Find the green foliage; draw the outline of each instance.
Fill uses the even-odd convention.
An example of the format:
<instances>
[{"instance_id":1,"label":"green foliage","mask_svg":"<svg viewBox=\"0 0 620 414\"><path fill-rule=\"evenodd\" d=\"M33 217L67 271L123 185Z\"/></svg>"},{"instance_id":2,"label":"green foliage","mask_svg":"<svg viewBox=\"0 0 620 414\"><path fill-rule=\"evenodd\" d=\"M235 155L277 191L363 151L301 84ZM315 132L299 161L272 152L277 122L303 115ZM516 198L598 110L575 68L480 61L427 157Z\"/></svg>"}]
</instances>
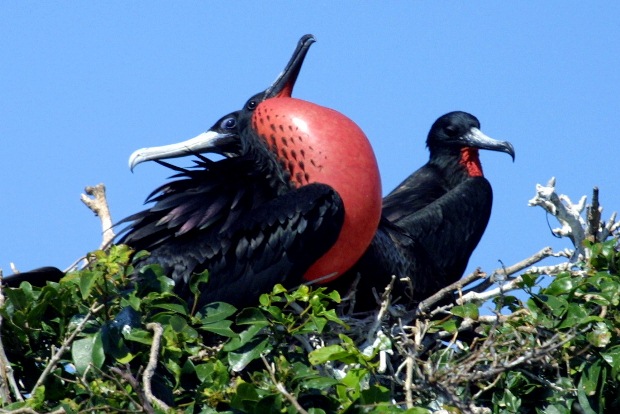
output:
<instances>
[{"instance_id":1,"label":"green foliage","mask_svg":"<svg viewBox=\"0 0 620 414\"><path fill-rule=\"evenodd\" d=\"M133 253L123 245L93 253L89 267L39 289L24 282L19 289L3 289L6 304L0 309L3 347L24 402L3 401L2 409L28 408L42 412L63 408L67 412L160 412L297 413L301 407L309 413L428 413L441 409L457 413L483 408L494 413L570 413L575 406L587 413L616 412L620 407L620 274L620 259L615 240L587 246L592 253L588 261L555 276L547 287L539 288L537 275L522 275L522 286L529 296L525 303L513 295L496 297L494 311L489 315L488 304L467 303L426 314L386 314L378 321L375 313L356 317L341 314L339 294L328 289L302 286L292 292L277 284L270 293L261 296L257 307L238 310L221 301L198 309L173 294L173 282L155 265L140 268L141 283L134 284L132 260L146 253ZM208 280L208 273L197 275L189 289L197 296L199 284ZM162 326L161 337L153 327ZM149 361L155 369L149 377Z\"/></svg>"}]
</instances>

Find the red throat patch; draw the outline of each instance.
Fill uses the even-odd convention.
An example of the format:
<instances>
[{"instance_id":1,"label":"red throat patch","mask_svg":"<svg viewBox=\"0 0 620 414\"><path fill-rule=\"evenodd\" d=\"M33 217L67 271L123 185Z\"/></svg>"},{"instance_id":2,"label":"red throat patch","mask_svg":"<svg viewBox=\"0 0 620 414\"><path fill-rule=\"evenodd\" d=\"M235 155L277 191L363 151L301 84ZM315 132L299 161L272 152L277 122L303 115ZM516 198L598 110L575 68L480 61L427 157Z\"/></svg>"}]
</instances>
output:
<instances>
[{"instance_id":1,"label":"red throat patch","mask_svg":"<svg viewBox=\"0 0 620 414\"><path fill-rule=\"evenodd\" d=\"M465 167L469 176L472 177L482 177L483 173L479 158L479 154L478 149L467 147L461 149L461 155L459 163Z\"/></svg>"},{"instance_id":2,"label":"red throat patch","mask_svg":"<svg viewBox=\"0 0 620 414\"><path fill-rule=\"evenodd\" d=\"M344 222L337 240L330 250L313 264L304 275L305 280L320 280L325 283L338 277L352 267L367 249L379 224L382 203L381 182L375 157L369 142L362 130L351 120L339 112L302 100L284 97L267 99L258 105L252 117L252 127L278 157L282 165L290 174L291 181L298 187L312 183L323 183L333 188L341 197L345 212Z\"/></svg>"}]
</instances>

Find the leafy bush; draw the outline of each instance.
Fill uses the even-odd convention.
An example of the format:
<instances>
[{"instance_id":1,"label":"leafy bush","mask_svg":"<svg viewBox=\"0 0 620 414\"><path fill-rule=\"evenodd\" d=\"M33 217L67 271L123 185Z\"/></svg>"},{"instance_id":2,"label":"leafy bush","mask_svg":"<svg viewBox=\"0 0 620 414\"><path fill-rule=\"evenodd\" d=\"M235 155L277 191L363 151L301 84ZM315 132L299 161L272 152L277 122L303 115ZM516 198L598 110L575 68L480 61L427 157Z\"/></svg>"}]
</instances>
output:
<instances>
[{"instance_id":1,"label":"leafy bush","mask_svg":"<svg viewBox=\"0 0 620 414\"><path fill-rule=\"evenodd\" d=\"M546 288L537 288L537 275L523 274L521 285L530 296L525 303L511 295L497 296L493 314L481 316L481 304L444 305L441 312L398 311L398 307L382 307L382 311L364 315L344 315L339 295L324 288L300 287L291 293L279 285L261 298L258 307L239 310L225 303L214 303L196 310L172 293L172 282L154 265L140 271L151 283L132 284L131 251L122 245L95 252L89 268L68 274L63 280L38 289L24 282L19 289L4 289L5 304L1 311L3 351L13 370L4 372L4 410L28 407L36 411L158 412L331 413L382 413L399 412L424 413L433 411L514 413L519 412L569 413L577 406L586 413L620 410L620 313L617 306L620 299L619 256L616 239L589 245L591 259L557 275ZM24 402L14 396L17 389Z\"/></svg>"}]
</instances>

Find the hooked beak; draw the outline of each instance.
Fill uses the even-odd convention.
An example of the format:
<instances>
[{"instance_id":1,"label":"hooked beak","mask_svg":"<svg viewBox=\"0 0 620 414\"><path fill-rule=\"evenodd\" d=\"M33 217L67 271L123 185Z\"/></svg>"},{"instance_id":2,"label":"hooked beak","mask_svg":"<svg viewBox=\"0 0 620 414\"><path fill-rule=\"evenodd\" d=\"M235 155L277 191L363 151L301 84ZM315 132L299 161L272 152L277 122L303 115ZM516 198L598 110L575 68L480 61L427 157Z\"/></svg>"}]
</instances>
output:
<instances>
[{"instance_id":1,"label":"hooked beak","mask_svg":"<svg viewBox=\"0 0 620 414\"><path fill-rule=\"evenodd\" d=\"M129 162L129 167L131 171L139 164L148 161L166 159L207 152L225 155L229 155L225 149L231 141L235 140L237 134L229 133L221 133L210 130L190 139L179 143L156 147L144 148L137 150L130 155Z\"/></svg>"},{"instance_id":2,"label":"hooked beak","mask_svg":"<svg viewBox=\"0 0 620 414\"><path fill-rule=\"evenodd\" d=\"M291 97L294 86L304 60L309 48L316 40L313 35L307 34L300 39L297 46L284 70L279 75L270 87L265 92L263 100L271 98L284 97Z\"/></svg>"},{"instance_id":3,"label":"hooked beak","mask_svg":"<svg viewBox=\"0 0 620 414\"><path fill-rule=\"evenodd\" d=\"M466 146L480 149L503 152L510 154L514 163L515 157L515 151L513 145L509 142L496 140L482 133L478 128L472 127L469 132L462 136L461 140L465 143Z\"/></svg>"}]
</instances>

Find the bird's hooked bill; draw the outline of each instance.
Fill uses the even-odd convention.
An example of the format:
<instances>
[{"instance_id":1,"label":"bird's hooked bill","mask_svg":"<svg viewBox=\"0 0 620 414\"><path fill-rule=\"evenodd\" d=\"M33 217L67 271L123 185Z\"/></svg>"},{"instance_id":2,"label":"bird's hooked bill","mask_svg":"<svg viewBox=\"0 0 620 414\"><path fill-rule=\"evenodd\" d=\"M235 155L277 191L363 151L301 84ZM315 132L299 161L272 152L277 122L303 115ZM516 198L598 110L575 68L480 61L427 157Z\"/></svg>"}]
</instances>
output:
<instances>
[{"instance_id":1,"label":"bird's hooked bill","mask_svg":"<svg viewBox=\"0 0 620 414\"><path fill-rule=\"evenodd\" d=\"M291 97L293 88L306 55L310 47L316 40L314 36L310 34L306 34L300 39L296 48L291 58L284 69L272 84L264 93L264 99L283 96L287 97Z\"/></svg>"},{"instance_id":2,"label":"bird's hooked bill","mask_svg":"<svg viewBox=\"0 0 620 414\"><path fill-rule=\"evenodd\" d=\"M485 134L477 128L472 127L467 134L463 135L462 140L469 146L480 149L503 152L504 152L512 156L513 162L515 159L515 151L513 146L510 142L497 140L490 137Z\"/></svg>"},{"instance_id":3,"label":"bird's hooked bill","mask_svg":"<svg viewBox=\"0 0 620 414\"><path fill-rule=\"evenodd\" d=\"M129 159L129 167L131 171L139 164L148 161L167 159L174 158L201 153L221 153L221 146L228 139L233 137L233 134L225 133L221 133L210 130L190 139L182 142L156 147L142 148L132 153Z\"/></svg>"}]
</instances>

